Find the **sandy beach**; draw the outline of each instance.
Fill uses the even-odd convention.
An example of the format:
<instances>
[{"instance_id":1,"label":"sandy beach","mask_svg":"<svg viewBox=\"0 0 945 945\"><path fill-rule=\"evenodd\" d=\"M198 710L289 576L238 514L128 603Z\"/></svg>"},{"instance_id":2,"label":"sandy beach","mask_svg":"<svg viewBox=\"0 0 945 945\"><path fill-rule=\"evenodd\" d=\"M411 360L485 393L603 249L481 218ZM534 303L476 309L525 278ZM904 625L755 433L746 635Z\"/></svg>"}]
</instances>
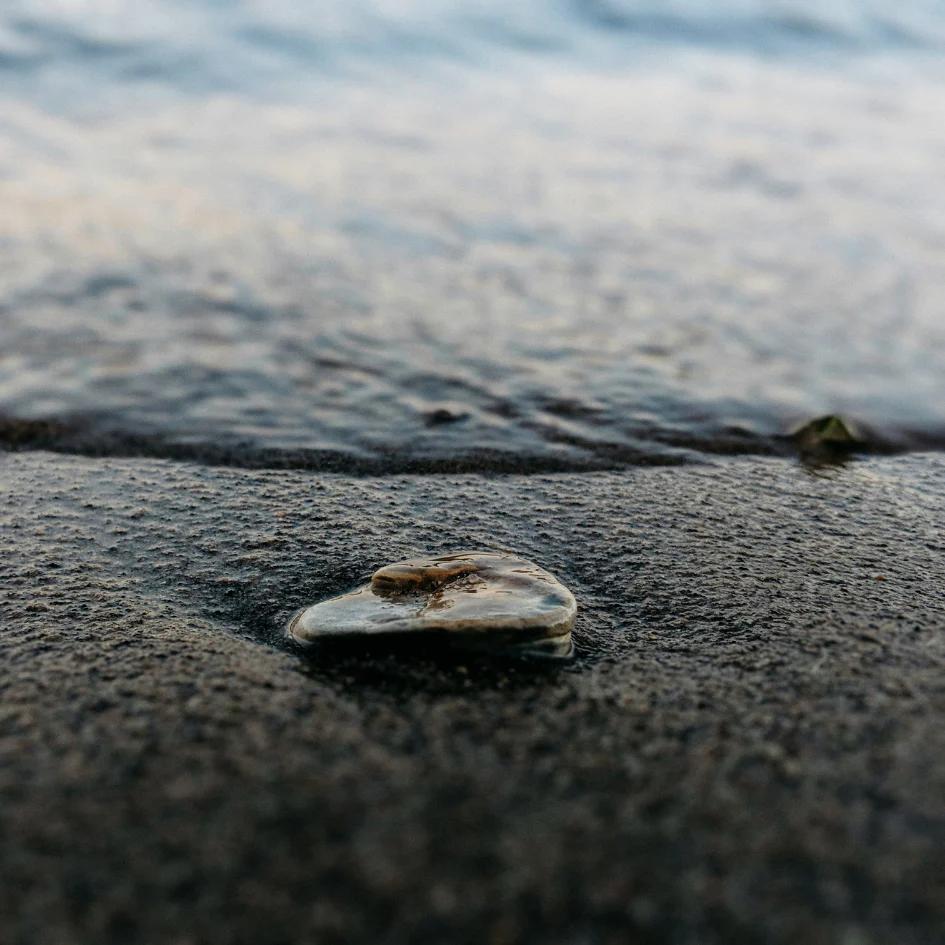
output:
<instances>
[{"instance_id":1,"label":"sandy beach","mask_svg":"<svg viewBox=\"0 0 945 945\"><path fill-rule=\"evenodd\" d=\"M931 454L863 461L813 472L782 460L731 459L685 468L574 475L355 478L294 472L232 470L149 460L86 459L33 452L0 456L4 561L0 808L5 877L0 893L6 943L101 943L458 942L933 943L945 927L943 711L943 459ZM562 666L384 652L312 656L285 643L284 626L293 609L352 587L388 558L471 545L515 549L544 564L572 587L580 602L575 661Z\"/></svg>"},{"instance_id":2,"label":"sandy beach","mask_svg":"<svg viewBox=\"0 0 945 945\"><path fill-rule=\"evenodd\" d=\"M942 5L924 0L475 0L226 0L9 0L0 6L0 945L941 945L945 938L945 47ZM491 570L491 636L478 656L401 640L367 644L354 613L421 626L403 568L390 568L378 595L337 601L392 563L459 552L502 552L517 561ZM438 596L432 619L481 628L488 555L484 566ZM523 629L562 656L561 662L514 659ZM331 648L326 625L356 638Z\"/></svg>"}]
</instances>

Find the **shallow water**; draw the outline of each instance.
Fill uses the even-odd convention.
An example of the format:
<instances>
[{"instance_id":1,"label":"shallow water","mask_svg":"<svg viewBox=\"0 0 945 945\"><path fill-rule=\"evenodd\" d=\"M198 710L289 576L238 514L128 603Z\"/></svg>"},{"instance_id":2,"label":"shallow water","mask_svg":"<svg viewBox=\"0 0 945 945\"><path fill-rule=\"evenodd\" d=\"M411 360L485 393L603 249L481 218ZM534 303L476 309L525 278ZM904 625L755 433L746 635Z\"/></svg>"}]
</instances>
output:
<instances>
[{"instance_id":1,"label":"shallow water","mask_svg":"<svg viewBox=\"0 0 945 945\"><path fill-rule=\"evenodd\" d=\"M443 461L487 453L549 468L675 460L717 451L768 452L791 425L821 413L845 413L900 448L945 444L945 268L944 121L945 13L934 3L672 3L532 0L518 5L438 3L339 4L334 12L300 13L295 3L59 3L21 0L0 15L0 413L5 418L61 421L117 442L127 434L172 443L331 454L351 463L394 456Z\"/></svg>"}]
</instances>

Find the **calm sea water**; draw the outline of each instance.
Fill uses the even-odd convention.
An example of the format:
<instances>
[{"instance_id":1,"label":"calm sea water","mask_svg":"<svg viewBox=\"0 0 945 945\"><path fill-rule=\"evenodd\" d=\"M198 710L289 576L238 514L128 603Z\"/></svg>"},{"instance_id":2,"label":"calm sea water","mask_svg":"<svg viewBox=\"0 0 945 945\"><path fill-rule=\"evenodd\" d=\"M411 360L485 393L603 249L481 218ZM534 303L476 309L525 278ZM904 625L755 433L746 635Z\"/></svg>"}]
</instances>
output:
<instances>
[{"instance_id":1,"label":"calm sea water","mask_svg":"<svg viewBox=\"0 0 945 945\"><path fill-rule=\"evenodd\" d=\"M841 412L905 446L945 443L945 7L940 2L548 0L424 0L311 4L287 0L7 0L0 19L0 416L81 424L93 432L254 449L327 451L353 460L394 455L444 460L483 451L561 465L647 461L722 449L763 450L794 423L827 412Z\"/></svg>"}]
</instances>

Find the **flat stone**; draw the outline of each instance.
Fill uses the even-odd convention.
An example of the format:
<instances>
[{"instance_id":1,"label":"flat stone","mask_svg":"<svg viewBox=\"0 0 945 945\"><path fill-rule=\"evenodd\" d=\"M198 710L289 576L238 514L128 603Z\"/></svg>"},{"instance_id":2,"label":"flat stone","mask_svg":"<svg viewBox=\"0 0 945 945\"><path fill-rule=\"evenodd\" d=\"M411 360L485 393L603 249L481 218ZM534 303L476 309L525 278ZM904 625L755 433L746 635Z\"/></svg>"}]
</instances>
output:
<instances>
[{"instance_id":1,"label":"flat stone","mask_svg":"<svg viewBox=\"0 0 945 945\"><path fill-rule=\"evenodd\" d=\"M429 635L450 643L516 650L560 657L572 654L571 632L576 614L576 598L554 576L530 561L502 553L483 551L463 551L443 556L410 560L381 567L366 586L309 607L292 619L288 633L296 641L305 645L328 639L369 636Z\"/></svg>"}]
</instances>

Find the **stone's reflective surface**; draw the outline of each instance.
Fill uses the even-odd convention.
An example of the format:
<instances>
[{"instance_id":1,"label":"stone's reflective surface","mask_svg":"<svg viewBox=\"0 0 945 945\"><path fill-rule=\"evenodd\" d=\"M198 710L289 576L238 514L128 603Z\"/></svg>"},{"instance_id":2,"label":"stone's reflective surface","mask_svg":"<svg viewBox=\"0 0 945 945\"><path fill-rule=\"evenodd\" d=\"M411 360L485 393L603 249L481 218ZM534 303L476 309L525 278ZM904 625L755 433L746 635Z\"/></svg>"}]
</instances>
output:
<instances>
[{"instance_id":1,"label":"stone's reflective surface","mask_svg":"<svg viewBox=\"0 0 945 945\"><path fill-rule=\"evenodd\" d=\"M331 638L430 634L445 642L492 648L513 647L516 651L563 658L572 653L571 632L577 611L573 594L548 572L529 561L499 552L465 551L434 558L415 559L382 567L373 576L370 584L344 595L314 605L301 612L289 625L289 636L304 645Z\"/></svg>"}]
</instances>

